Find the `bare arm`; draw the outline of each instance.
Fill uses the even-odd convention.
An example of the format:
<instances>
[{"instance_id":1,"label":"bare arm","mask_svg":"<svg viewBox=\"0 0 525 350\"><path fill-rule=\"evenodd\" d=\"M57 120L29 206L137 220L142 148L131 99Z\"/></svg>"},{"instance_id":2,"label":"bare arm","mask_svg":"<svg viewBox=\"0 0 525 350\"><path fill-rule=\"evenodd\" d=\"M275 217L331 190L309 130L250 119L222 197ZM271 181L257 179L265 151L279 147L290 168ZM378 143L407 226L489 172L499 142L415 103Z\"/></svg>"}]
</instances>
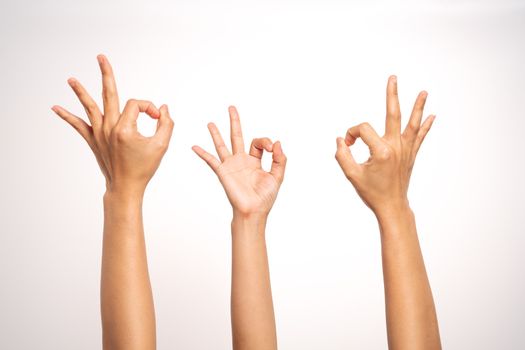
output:
<instances>
[{"instance_id":1,"label":"bare arm","mask_svg":"<svg viewBox=\"0 0 525 350\"><path fill-rule=\"evenodd\" d=\"M106 192L104 196L104 224L101 281L101 311L104 349L155 349L156 343L154 306L148 271L142 217L142 204L144 192L148 182L154 174L168 146L172 131L173 125L166 106L157 109L151 102L140 100L129 100L121 113L119 107L118 95L112 69L107 59L101 54L98 58L102 74L103 86L104 114L99 108L81 84L76 79L68 79L69 83L86 110L90 124L59 106L52 106L55 112L78 131L91 148L106 179ZM157 133L151 137L144 137L138 132L136 121L141 111L158 120Z\"/></svg>"},{"instance_id":2,"label":"bare arm","mask_svg":"<svg viewBox=\"0 0 525 350\"><path fill-rule=\"evenodd\" d=\"M212 122L208 126L220 160L198 146L194 146L193 150L208 164L217 175L224 188L233 210L232 228L232 281L231 304L233 348L239 350L277 349L277 342L265 237L265 230L267 218L284 177L286 158L278 141L273 144L269 138L259 138L252 141L249 153L245 153L239 114L232 105L229 109L230 114L232 153L228 150L216 126ZM264 150L272 153L273 161L271 170L267 172L261 168L261 159Z\"/></svg>"},{"instance_id":3,"label":"bare arm","mask_svg":"<svg viewBox=\"0 0 525 350\"><path fill-rule=\"evenodd\" d=\"M116 193L107 193L104 197L104 229L102 263L101 280L101 305L103 336L103 344L105 349L155 349L156 343L155 318L153 298L149 278L142 220L142 199Z\"/></svg>"},{"instance_id":4,"label":"bare arm","mask_svg":"<svg viewBox=\"0 0 525 350\"><path fill-rule=\"evenodd\" d=\"M381 138L368 123L363 123L349 129L345 138L338 138L336 157L343 171L367 206L371 208L378 220L381 236L388 342L390 349L441 349L437 318L431 290L418 240L414 215L410 207L407 195L410 177L417 153L436 116L430 116L421 124L423 110L427 95L424 91L420 93L414 106L410 120L402 134L401 131L401 115L399 106L396 76L390 76L387 87L387 111L385 135ZM348 146L353 145L357 138L361 138L370 147L370 158L363 164L356 163Z\"/></svg>"},{"instance_id":5,"label":"bare arm","mask_svg":"<svg viewBox=\"0 0 525 350\"><path fill-rule=\"evenodd\" d=\"M415 218L409 207L398 209L390 215L378 217L381 234L383 270L385 293L388 337L390 349L441 349L437 319L431 289L429 284L421 251L419 245L416 229Z\"/></svg>"},{"instance_id":6,"label":"bare arm","mask_svg":"<svg viewBox=\"0 0 525 350\"><path fill-rule=\"evenodd\" d=\"M234 217L232 221L232 275L231 308L234 349L277 349L277 343L268 262L265 239L265 232L266 218L257 218Z\"/></svg>"}]
</instances>

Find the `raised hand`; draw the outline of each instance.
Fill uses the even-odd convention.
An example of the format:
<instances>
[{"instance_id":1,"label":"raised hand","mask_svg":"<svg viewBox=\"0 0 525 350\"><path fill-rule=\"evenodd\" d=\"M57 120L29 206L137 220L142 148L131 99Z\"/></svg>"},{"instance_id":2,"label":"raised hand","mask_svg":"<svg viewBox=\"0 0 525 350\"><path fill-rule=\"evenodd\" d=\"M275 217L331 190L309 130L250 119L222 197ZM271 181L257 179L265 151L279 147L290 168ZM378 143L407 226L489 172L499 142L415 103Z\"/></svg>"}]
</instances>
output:
<instances>
[{"instance_id":1,"label":"raised hand","mask_svg":"<svg viewBox=\"0 0 525 350\"><path fill-rule=\"evenodd\" d=\"M232 152L226 146L218 129L214 123L209 123L208 127L220 160L197 145L192 147L196 154L204 160L217 175L224 188L230 202L236 215L250 215L254 214L267 215L273 205L284 177L285 168L287 159L282 150L280 141L274 143L268 138L259 138L253 139L248 154L245 150L239 115L235 107L230 105L229 110L230 119ZM261 159L264 151L271 152L273 160L270 171L266 172L261 166Z\"/></svg>"},{"instance_id":2,"label":"raised hand","mask_svg":"<svg viewBox=\"0 0 525 350\"><path fill-rule=\"evenodd\" d=\"M398 98L397 79L394 75L388 79L387 92L387 102L386 129L384 136L380 137L370 124L365 122L348 129L345 139L338 136L336 158L344 173L351 182L362 199L378 216L392 209L408 205L407 192L412 171L417 153L436 116L431 115L421 124L423 110L427 96L425 91L420 92L414 105L410 119L402 134L401 131L401 116ZM366 162L359 164L355 161L349 148L355 142L357 138L361 138L370 150L370 157Z\"/></svg>"},{"instance_id":3,"label":"raised hand","mask_svg":"<svg viewBox=\"0 0 525 350\"><path fill-rule=\"evenodd\" d=\"M118 96L112 69L106 57L99 55L98 60L102 74L103 86L103 113L81 84L74 78L67 80L84 107L89 119L90 124L59 106L52 106L53 110L81 134L91 148L106 179L106 191L104 195L104 225L101 279L101 312L104 349L156 349L156 330L153 298L149 278L142 217L142 204L145 188L158 167L169 143L173 128L173 123L165 105L157 109L150 101L129 99L121 113ZM156 133L151 137L145 137L137 131L137 119L141 111L158 120Z\"/></svg>"},{"instance_id":4,"label":"raised hand","mask_svg":"<svg viewBox=\"0 0 525 350\"><path fill-rule=\"evenodd\" d=\"M436 116L429 116L421 123L427 93L422 90L416 101L408 124L401 134L401 118L397 88L397 77L391 76L388 81L387 90L387 110L385 135L381 138L368 123L363 123L348 129L345 139L337 138L337 146L336 158L343 171L365 203L374 211L379 224L384 282L388 344L390 350L403 349L441 349L438 323L432 294L419 244L414 214L408 203L407 194L411 174L417 153ZM348 148L360 137L370 149L370 158L362 164L357 164Z\"/></svg>"},{"instance_id":5,"label":"raised hand","mask_svg":"<svg viewBox=\"0 0 525 350\"><path fill-rule=\"evenodd\" d=\"M224 188L233 209L232 229L232 286L231 295L232 341L234 350L277 350L277 341L265 237L265 229L268 214L275 200L284 176L286 161L280 142L273 143L269 138L257 138L252 141L249 152L245 153L242 133L239 116L235 107L229 106L232 153L226 146L215 124L209 122L208 127L220 160L198 146L191 147L212 169L217 175ZM272 152L273 161L269 173L261 168L261 159L264 151Z\"/></svg>"},{"instance_id":6,"label":"raised hand","mask_svg":"<svg viewBox=\"0 0 525 350\"><path fill-rule=\"evenodd\" d=\"M147 184L157 169L164 154L168 147L173 128L173 122L169 115L168 109L165 104L158 110L151 101L129 99L120 113L118 93L111 65L104 55L97 56L102 75L103 87L103 113L79 81L71 77L68 82L84 107L90 123L74 115L62 107L55 105L52 110L79 132L91 148L106 179L106 186L108 191L120 191L124 190L139 194L143 193ZM146 113L151 117L158 120L156 135L149 137L142 136L137 129L137 120L140 112Z\"/></svg>"}]
</instances>

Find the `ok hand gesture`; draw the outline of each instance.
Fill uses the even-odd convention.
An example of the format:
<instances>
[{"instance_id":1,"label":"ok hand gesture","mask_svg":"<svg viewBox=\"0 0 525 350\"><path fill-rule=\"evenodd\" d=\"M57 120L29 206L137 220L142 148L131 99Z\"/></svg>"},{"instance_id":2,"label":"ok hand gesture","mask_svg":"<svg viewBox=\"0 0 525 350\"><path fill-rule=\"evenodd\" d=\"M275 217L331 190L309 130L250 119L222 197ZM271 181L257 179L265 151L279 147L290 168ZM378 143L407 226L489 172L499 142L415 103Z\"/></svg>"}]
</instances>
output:
<instances>
[{"instance_id":1,"label":"ok hand gesture","mask_svg":"<svg viewBox=\"0 0 525 350\"><path fill-rule=\"evenodd\" d=\"M73 77L67 81L84 107L89 119L90 124L59 106L53 106L52 110L79 132L91 148L106 179L107 191L123 192L142 195L147 184L157 169L164 154L167 149L173 128L173 122L169 115L166 104L158 110L151 101L129 99L121 113L119 107L119 100L115 81L111 65L105 56L99 54L97 58L101 69L103 85L103 113L99 108L96 103L81 84ZM156 134L151 137L146 137L140 134L137 129L137 120L140 112L145 113L158 121Z\"/></svg>"},{"instance_id":2,"label":"ok hand gesture","mask_svg":"<svg viewBox=\"0 0 525 350\"><path fill-rule=\"evenodd\" d=\"M211 134L219 159L197 146L192 147L196 154L204 160L217 175L224 188L235 215L247 216L256 215L267 216L275 200L284 177L285 168L287 159L282 150L280 141L274 143L268 138L254 138L251 144L249 153L245 152L239 114L234 106L229 107L232 152L227 148L218 129L214 123L209 123L208 128ZM261 166L261 159L264 151L271 152L273 160L270 171L266 172Z\"/></svg>"},{"instance_id":3,"label":"ok hand gesture","mask_svg":"<svg viewBox=\"0 0 525 350\"><path fill-rule=\"evenodd\" d=\"M374 129L366 122L352 127L348 130L345 138L337 137L337 147L336 158L344 173L354 186L357 192L366 204L378 215L386 214L394 209L402 209L408 206L407 193L411 174L417 153L435 118L432 114L421 124L423 110L428 93L423 91L418 94L409 122L401 134L401 116L398 96L397 79L394 75L388 79L386 106L386 131L384 136L380 137ZM370 158L365 162L359 165L354 159L348 147L354 144L357 138L361 138L370 150Z\"/></svg>"}]
</instances>

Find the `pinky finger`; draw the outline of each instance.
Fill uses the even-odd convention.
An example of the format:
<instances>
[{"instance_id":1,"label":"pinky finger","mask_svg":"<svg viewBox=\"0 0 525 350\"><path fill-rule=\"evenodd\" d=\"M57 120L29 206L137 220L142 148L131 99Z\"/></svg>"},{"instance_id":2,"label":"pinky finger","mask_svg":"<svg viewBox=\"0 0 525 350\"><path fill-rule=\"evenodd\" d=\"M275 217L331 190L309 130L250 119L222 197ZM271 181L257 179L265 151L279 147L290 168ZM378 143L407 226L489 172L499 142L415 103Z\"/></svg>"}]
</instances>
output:
<instances>
[{"instance_id":1,"label":"pinky finger","mask_svg":"<svg viewBox=\"0 0 525 350\"><path fill-rule=\"evenodd\" d=\"M68 111L61 107L54 105L51 109L59 116L73 127L86 141L91 148L93 145L93 132L91 127L82 119L74 115Z\"/></svg>"},{"instance_id":2,"label":"pinky finger","mask_svg":"<svg viewBox=\"0 0 525 350\"><path fill-rule=\"evenodd\" d=\"M434 115L429 115L425 120L421 126L419 131L416 137L414 144L413 152L414 156L416 155L420 147L431 127L434 121L436 116Z\"/></svg>"},{"instance_id":3,"label":"pinky finger","mask_svg":"<svg viewBox=\"0 0 525 350\"><path fill-rule=\"evenodd\" d=\"M214 172L218 172L217 171L220 165L221 164L219 160L209 153L200 147L196 145L192 147L192 150L202 159L207 163Z\"/></svg>"}]
</instances>

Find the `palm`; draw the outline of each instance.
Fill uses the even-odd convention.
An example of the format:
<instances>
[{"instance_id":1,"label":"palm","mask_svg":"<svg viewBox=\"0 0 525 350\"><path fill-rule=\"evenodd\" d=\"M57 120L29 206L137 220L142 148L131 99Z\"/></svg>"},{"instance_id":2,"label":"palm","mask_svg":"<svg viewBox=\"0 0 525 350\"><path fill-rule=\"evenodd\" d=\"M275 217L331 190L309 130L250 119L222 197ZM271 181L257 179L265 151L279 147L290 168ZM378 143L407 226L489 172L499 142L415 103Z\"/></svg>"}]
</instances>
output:
<instances>
[{"instance_id":1,"label":"palm","mask_svg":"<svg viewBox=\"0 0 525 350\"><path fill-rule=\"evenodd\" d=\"M245 153L239 153L229 158L220 165L217 173L221 182L224 187L232 206L241 209L241 211L269 211L275 200L279 186L277 181L274 176L262 169L260 159Z\"/></svg>"},{"instance_id":2,"label":"palm","mask_svg":"<svg viewBox=\"0 0 525 350\"><path fill-rule=\"evenodd\" d=\"M224 188L228 198L234 210L242 214L261 213L268 213L274 202L283 179L286 160L279 142L273 143L267 138L259 138L252 141L249 153L244 153L244 143L238 113L234 107L230 107L232 153L228 150L216 126L212 122L208 126L220 160L196 145L192 149L203 159L207 162L217 175ZM261 164L262 155L264 150L273 153L272 169L268 172L262 169Z\"/></svg>"}]
</instances>

